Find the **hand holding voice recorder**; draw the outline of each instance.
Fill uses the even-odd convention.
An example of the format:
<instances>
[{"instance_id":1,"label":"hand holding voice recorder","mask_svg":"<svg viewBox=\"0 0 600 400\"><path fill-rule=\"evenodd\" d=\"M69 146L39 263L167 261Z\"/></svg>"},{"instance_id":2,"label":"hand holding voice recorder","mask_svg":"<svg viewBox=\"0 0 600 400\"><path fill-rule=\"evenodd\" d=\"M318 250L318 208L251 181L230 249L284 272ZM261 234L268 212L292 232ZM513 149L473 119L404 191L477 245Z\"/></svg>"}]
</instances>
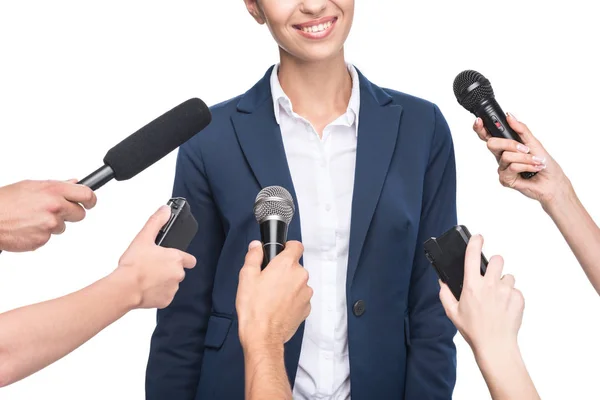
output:
<instances>
[{"instance_id":1,"label":"hand holding voice recorder","mask_svg":"<svg viewBox=\"0 0 600 400\"><path fill-rule=\"evenodd\" d=\"M161 229L156 239L156 244L163 247L174 248L185 252L197 232L198 226L197 222L191 212L190 207L185 198L177 197L169 200L167 204L171 209L171 216L169 220Z\"/></svg>"},{"instance_id":2,"label":"hand holding voice recorder","mask_svg":"<svg viewBox=\"0 0 600 400\"><path fill-rule=\"evenodd\" d=\"M465 255L467 247L471 234L465 226L461 225L457 225L443 234L438 238L432 237L424 243L425 255L435 269L438 276L441 281L447 284L447 285L458 301L462 291L464 276L464 271ZM481 276L485 274L488 263L486 258L482 253L481 258Z\"/></svg>"}]
</instances>

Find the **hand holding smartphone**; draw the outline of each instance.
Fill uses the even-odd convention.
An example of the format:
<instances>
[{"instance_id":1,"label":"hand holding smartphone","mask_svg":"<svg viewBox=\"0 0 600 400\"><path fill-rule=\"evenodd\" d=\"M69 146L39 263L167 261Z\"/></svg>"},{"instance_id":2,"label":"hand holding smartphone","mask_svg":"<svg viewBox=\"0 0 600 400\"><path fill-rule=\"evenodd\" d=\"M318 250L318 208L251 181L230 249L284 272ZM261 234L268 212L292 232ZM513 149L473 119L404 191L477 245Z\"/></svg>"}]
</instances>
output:
<instances>
[{"instance_id":1,"label":"hand holding smartphone","mask_svg":"<svg viewBox=\"0 0 600 400\"><path fill-rule=\"evenodd\" d=\"M438 238L432 237L424 243L425 255L435 269L438 276L441 281L447 284L449 288L458 301L463 288L465 254L471 235L467 228L463 225L457 225L446 232ZM480 270L482 276L485 275L488 263L486 258L482 253Z\"/></svg>"}]
</instances>

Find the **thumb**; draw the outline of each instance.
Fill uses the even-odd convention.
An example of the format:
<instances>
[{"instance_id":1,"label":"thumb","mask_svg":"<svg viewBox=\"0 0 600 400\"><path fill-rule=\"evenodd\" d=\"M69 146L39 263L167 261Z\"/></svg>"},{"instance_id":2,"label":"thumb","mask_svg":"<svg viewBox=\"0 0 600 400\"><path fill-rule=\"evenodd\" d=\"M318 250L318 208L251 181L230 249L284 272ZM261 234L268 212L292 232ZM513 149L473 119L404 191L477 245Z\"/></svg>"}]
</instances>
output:
<instances>
[{"instance_id":1,"label":"thumb","mask_svg":"<svg viewBox=\"0 0 600 400\"><path fill-rule=\"evenodd\" d=\"M244 264L244 268L248 268L253 270L256 272L260 273L260 268L262 264L263 260L263 251L261 242L256 240L249 243L248 251L246 255Z\"/></svg>"},{"instance_id":2,"label":"thumb","mask_svg":"<svg viewBox=\"0 0 600 400\"><path fill-rule=\"evenodd\" d=\"M458 307L458 302L449 288L446 284L440 281L441 288L439 294L440 300L445 310L446 314L451 321L455 324L456 311Z\"/></svg>"},{"instance_id":3,"label":"thumb","mask_svg":"<svg viewBox=\"0 0 600 400\"><path fill-rule=\"evenodd\" d=\"M171 214L169 206L163 205L151 216L143 228L139 233L136 238L136 240L150 241L154 242L160 230L169 220Z\"/></svg>"}]
</instances>

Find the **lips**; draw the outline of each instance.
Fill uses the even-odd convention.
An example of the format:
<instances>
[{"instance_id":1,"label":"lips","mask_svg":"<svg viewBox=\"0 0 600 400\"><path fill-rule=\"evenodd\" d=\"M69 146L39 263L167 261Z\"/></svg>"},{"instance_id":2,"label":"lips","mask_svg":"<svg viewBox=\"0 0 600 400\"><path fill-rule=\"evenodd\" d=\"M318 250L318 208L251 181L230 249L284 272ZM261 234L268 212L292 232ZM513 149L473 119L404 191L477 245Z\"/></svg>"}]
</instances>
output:
<instances>
[{"instance_id":1,"label":"lips","mask_svg":"<svg viewBox=\"0 0 600 400\"><path fill-rule=\"evenodd\" d=\"M334 27L336 22L339 19L336 17L326 17L320 19L311 21L301 24L294 25L294 28L305 37L313 39L318 39L326 37Z\"/></svg>"}]
</instances>

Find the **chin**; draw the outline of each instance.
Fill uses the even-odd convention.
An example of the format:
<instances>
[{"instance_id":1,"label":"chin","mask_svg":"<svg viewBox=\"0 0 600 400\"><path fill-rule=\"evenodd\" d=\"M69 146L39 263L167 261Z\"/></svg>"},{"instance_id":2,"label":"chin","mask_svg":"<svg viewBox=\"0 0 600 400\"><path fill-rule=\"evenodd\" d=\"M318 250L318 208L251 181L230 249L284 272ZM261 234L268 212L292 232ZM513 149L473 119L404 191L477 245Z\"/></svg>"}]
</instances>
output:
<instances>
[{"instance_id":1,"label":"chin","mask_svg":"<svg viewBox=\"0 0 600 400\"><path fill-rule=\"evenodd\" d=\"M309 62L309 63L326 61L334 58L340 55L344 46L339 45L341 46L333 48L332 49L329 45L328 48L314 49L303 49L297 52L291 53L292 56L305 62Z\"/></svg>"}]
</instances>

